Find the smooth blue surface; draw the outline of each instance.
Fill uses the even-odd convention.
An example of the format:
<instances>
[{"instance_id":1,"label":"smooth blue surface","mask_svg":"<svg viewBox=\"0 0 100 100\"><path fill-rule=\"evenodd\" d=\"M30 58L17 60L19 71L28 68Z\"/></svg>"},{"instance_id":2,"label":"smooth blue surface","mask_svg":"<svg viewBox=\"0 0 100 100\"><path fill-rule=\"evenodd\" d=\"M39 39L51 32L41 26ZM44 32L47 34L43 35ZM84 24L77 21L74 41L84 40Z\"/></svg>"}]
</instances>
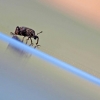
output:
<instances>
[{"instance_id":1,"label":"smooth blue surface","mask_svg":"<svg viewBox=\"0 0 100 100\"><path fill-rule=\"evenodd\" d=\"M75 67L68 64L60 60L58 60L58 59L51 56L45 53L33 48L26 45L11 38L7 36L0 32L0 39L6 42L11 44L16 47L25 51L38 57L44 60L57 66L61 68L74 74L79 76L80 77L81 77L87 80L100 86L100 79L95 77L96 76L93 76L79 69L75 68Z\"/></svg>"}]
</instances>

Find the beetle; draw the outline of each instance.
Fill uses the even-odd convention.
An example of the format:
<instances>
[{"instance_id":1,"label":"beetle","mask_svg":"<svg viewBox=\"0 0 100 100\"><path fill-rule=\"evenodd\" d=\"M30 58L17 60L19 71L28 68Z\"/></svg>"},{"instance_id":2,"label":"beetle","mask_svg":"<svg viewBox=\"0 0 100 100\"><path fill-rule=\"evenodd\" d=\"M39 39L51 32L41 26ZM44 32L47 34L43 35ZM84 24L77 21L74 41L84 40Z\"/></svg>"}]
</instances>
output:
<instances>
[{"instance_id":1,"label":"beetle","mask_svg":"<svg viewBox=\"0 0 100 100\"><path fill-rule=\"evenodd\" d=\"M25 37L29 37L26 39L26 45L29 39L31 40L31 44L29 45L33 45L32 39L30 38L34 38L36 40L37 38L36 46L39 46L41 45L38 45L39 39L39 37L37 35L39 34L43 32L44 31L42 31L38 33L37 34L36 36L35 33L36 32L32 29L27 27L22 26L22 27L17 26L15 30L15 33L11 32L9 32L13 35L17 35L24 36L22 40L23 43Z\"/></svg>"}]
</instances>

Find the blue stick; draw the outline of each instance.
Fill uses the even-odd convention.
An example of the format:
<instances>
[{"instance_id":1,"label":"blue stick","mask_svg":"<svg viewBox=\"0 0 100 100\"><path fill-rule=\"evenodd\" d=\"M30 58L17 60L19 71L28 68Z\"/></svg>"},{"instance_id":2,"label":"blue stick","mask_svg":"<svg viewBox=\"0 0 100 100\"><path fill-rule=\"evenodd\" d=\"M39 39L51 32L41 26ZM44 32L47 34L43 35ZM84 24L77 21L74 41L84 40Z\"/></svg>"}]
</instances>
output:
<instances>
[{"instance_id":1,"label":"blue stick","mask_svg":"<svg viewBox=\"0 0 100 100\"><path fill-rule=\"evenodd\" d=\"M95 84L100 86L100 79L83 71L77 68L75 68L75 67L68 64L60 60L58 60L58 59L51 56L45 53L35 49L29 46L15 40L7 36L0 32L0 39L8 43L9 43L14 46L29 53L34 55L44 60L57 66L61 68L74 74L79 76L80 77L85 79L93 83L95 83Z\"/></svg>"}]
</instances>

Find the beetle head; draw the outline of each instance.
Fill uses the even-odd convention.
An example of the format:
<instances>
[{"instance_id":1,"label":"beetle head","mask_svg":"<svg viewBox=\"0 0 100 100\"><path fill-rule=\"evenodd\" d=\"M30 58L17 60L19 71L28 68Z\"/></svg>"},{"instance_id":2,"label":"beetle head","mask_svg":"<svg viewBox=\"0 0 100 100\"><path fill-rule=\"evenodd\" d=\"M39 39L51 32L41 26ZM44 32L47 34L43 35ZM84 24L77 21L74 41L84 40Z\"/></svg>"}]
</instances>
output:
<instances>
[{"instance_id":1,"label":"beetle head","mask_svg":"<svg viewBox=\"0 0 100 100\"><path fill-rule=\"evenodd\" d=\"M18 25L15 30L15 34L19 34L20 30L20 27Z\"/></svg>"},{"instance_id":2,"label":"beetle head","mask_svg":"<svg viewBox=\"0 0 100 100\"><path fill-rule=\"evenodd\" d=\"M36 40L38 38L39 38L36 34L33 38Z\"/></svg>"},{"instance_id":3,"label":"beetle head","mask_svg":"<svg viewBox=\"0 0 100 100\"><path fill-rule=\"evenodd\" d=\"M19 28L19 26L15 27L18 28Z\"/></svg>"}]
</instances>

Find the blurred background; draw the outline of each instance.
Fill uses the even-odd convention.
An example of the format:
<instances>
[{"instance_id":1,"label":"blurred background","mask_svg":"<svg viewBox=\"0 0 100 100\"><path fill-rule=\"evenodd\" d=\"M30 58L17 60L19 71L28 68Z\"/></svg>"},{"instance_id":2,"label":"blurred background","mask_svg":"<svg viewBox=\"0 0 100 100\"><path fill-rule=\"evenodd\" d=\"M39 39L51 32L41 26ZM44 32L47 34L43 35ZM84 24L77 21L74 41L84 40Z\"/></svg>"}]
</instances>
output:
<instances>
[{"instance_id":1,"label":"blurred background","mask_svg":"<svg viewBox=\"0 0 100 100\"><path fill-rule=\"evenodd\" d=\"M99 9L100 1L98 0L59 0L28 0L30 1L24 0L17 1L15 0L0 0L0 32L2 32L10 37L12 37L9 33L15 31L16 26L25 26L34 29L36 33L42 31L44 32L38 35L40 39L39 44L42 45L38 49L65 62L74 66L96 77L100 78L100 45L99 47L100 39L100 14ZM68 99L73 100L100 100L100 87L73 74L63 70L44 61L30 54L17 49L9 45L10 44L0 40L0 79L0 100L28 100L26 99L33 100L64 100ZM21 36L17 36L20 40L24 37Z\"/></svg>"}]
</instances>

